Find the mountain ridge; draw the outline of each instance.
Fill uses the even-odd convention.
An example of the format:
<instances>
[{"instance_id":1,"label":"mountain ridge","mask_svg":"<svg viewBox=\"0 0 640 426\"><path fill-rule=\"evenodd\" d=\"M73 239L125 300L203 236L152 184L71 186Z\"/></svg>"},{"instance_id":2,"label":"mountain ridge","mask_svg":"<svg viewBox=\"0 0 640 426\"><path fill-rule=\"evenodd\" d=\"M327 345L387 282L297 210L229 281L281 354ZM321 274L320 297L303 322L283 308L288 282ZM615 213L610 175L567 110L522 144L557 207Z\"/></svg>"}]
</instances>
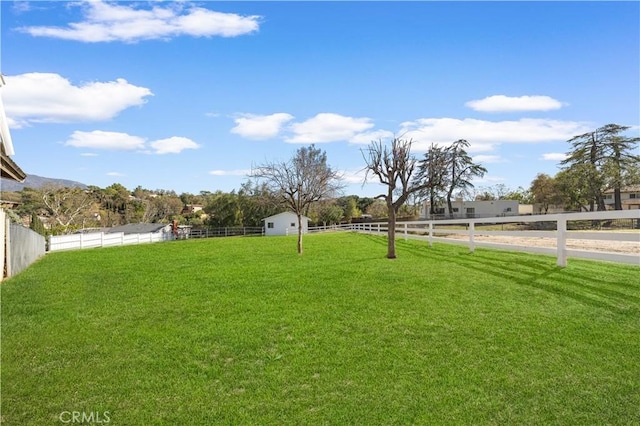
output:
<instances>
[{"instance_id":1,"label":"mountain ridge","mask_svg":"<svg viewBox=\"0 0 640 426\"><path fill-rule=\"evenodd\" d=\"M24 182L22 183L3 178L0 179L0 190L3 192L17 192L22 190L27 187L39 189L49 184L59 185L69 187L78 187L83 189L87 189L87 185L83 183L66 179L45 177L32 174L28 174Z\"/></svg>"}]
</instances>

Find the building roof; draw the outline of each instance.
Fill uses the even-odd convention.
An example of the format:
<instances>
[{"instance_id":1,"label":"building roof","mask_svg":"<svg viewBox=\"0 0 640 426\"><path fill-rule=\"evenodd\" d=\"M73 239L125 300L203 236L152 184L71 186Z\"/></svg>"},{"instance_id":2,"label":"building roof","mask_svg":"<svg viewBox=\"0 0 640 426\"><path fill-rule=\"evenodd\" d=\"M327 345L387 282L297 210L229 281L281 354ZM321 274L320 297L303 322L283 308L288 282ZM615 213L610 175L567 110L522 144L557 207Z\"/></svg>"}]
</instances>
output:
<instances>
[{"instance_id":1,"label":"building roof","mask_svg":"<svg viewBox=\"0 0 640 426\"><path fill-rule=\"evenodd\" d=\"M8 179L18 182L23 182L26 178L26 174L9 156L6 152L4 142L1 145L0 158L1 156L0 177Z\"/></svg>"},{"instance_id":2,"label":"building roof","mask_svg":"<svg viewBox=\"0 0 640 426\"><path fill-rule=\"evenodd\" d=\"M289 211L285 211L268 217L261 220L265 221L265 220L274 218L280 216L289 215L293 215L297 217L297 214L293 212ZM302 215L303 218L310 219L306 216Z\"/></svg>"},{"instance_id":3,"label":"building roof","mask_svg":"<svg viewBox=\"0 0 640 426\"><path fill-rule=\"evenodd\" d=\"M122 232L125 234L134 234L155 233L160 231L166 227L171 225L168 224L150 223L134 223L128 224L105 229L105 233L115 233Z\"/></svg>"},{"instance_id":4,"label":"building roof","mask_svg":"<svg viewBox=\"0 0 640 426\"><path fill-rule=\"evenodd\" d=\"M23 182L26 177L26 175L21 169L10 157L10 156L15 154L9 129L1 96L0 97L0 163L1 177L13 180L19 182ZM4 85L4 80L0 74L0 87Z\"/></svg>"},{"instance_id":5,"label":"building roof","mask_svg":"<svg viewBox=\"0 0 640 426\"><path fill-rule=\"evenodd\" d=\"M631 186L623 187L620 189L621 193L635 193L640 192L640 185L634 185L636 186ZM614 189L609 189L603 192L606 194L612 194L614 193Z\"/></svg>"}]
</instances>

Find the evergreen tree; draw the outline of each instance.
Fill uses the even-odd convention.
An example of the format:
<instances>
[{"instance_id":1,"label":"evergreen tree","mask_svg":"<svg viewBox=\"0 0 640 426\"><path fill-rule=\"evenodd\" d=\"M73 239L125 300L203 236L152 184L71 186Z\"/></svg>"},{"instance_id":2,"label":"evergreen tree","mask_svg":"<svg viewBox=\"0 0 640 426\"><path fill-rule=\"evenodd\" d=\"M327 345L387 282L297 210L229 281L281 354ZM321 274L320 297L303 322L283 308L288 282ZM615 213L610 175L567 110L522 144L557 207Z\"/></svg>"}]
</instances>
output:
<instances>
[{"instance_id":1,"label":"evergreen tree","mask_svg":"<svg viewBox=\"0 0 640 426\"><path fill-rule=\"evenodd\" d=\"M31 217L30 224L29 228L41 235L46 236L46 230L44 225L41 220L36 213L37 212L32 212Z\"/></svg>"},{"instance_id":2,"label":"evergreen tree","mask_svg":"<svg viewBox=\"0 0 640 426\"><path fill-rule=\"evenodd\" d=\"M605 210L603 192L608 189L614 189L614 207L617 211L622 209L621 196L621 189L625 184L629 184L629 178L634 172L640 161L640 157L632 153L640 141L640 137L629 137L620 135L631 127L615 124L608 124L590 132L576 136L568 141L571 145L571 149L567 154L567 159L561 163L566 167L562 170L578 173L582 180L588 184L589 210Z\"/></svg>"}]
</instances>

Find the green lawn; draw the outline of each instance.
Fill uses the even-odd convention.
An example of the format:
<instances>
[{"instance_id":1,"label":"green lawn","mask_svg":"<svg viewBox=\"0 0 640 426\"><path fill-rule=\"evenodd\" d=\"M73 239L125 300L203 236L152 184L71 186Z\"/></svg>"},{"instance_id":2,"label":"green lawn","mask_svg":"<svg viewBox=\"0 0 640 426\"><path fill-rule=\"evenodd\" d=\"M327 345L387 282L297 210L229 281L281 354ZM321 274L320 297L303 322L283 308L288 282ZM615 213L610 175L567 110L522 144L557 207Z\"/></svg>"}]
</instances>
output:
<instances>
[{"instance_id":1,"label":"green lawn","mask_svg":"<svg viewBox=\"0 0 640 426\"><path fill-rule=\"evenodd\" d=\"M308 424L532 424L640 424L640 268L572 259L566 269L557 268L554 257L478 249L472 255L462 246L398 240L398 259L387 260L384 237L343 233L305 236L305 255L296 255L295 237L254 237L182 241L50 254L1 286L2 354L1 386L2 420L9 425L62 424L60 414L75 411L109 416L109 425Z\"/></svg>"}]
</instances>

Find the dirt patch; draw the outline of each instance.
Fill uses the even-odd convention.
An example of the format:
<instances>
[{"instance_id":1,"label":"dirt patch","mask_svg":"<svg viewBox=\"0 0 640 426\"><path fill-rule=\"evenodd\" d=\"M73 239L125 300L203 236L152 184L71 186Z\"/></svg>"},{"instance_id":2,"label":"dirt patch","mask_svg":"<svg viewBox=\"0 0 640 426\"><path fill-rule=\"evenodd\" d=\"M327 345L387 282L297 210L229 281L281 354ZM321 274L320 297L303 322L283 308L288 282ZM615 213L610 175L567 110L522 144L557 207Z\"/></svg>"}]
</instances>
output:
<instances>
[{"instance_id":1,"label":"dirt patch","mask_svg":"<svg viewBox=\"0 0 640 426\"><path fill-rule=\"evenodd\" d=\"M597 240L575 239L567 239L567 248L581 250L611 252L633 254L640 254L640 234L638 234L638 241L628 242L630 241L609 241ZM478 242L489 242L514 245L556 248L556 238L532 237L496 236L475 235L474 240ZM450 235L445 238L468 240L468 237L464 235Z\"/></svg>"}]
</instances>

